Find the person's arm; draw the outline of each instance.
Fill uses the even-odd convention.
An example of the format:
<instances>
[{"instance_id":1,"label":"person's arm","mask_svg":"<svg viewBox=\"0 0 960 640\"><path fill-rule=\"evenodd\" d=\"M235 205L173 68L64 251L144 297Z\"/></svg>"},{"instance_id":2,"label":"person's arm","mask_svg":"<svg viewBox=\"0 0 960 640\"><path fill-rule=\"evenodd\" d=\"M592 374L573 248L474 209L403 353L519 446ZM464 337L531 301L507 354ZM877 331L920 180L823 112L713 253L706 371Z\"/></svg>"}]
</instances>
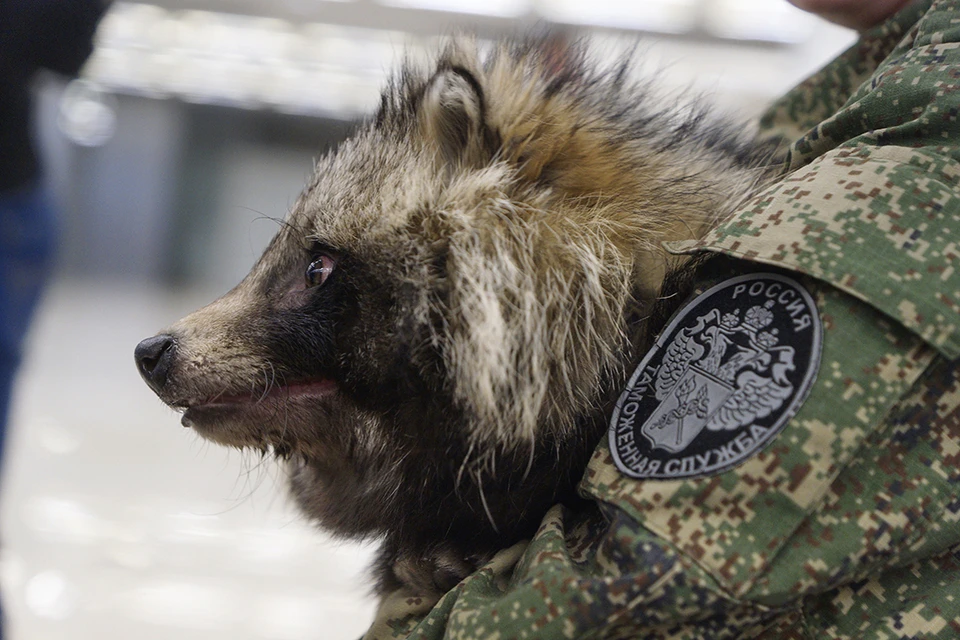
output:
<instances>
[{"instance_id":1,"label":"person's arm","mask_svg":"<svg viewBox=\"0 0 960 640\"><path fill-rule=\"evenodd\" d=\"M891 17L914 0L787 0L793 5L803 10L814 13L831 22L861 31L874 27Z\"/></svg>"}]
</instances>

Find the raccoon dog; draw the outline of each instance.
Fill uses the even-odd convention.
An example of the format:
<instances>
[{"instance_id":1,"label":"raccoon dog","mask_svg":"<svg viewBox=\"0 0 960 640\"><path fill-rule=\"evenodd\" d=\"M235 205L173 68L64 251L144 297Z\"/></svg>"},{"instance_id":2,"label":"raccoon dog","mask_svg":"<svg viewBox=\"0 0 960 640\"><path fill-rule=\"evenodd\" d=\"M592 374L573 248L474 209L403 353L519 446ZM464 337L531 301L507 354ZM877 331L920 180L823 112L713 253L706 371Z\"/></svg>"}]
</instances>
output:
<instances>
[{"instance_id":1,"label":"raccoon dog","mask_svg":"<svg viewBox=\"0 0 960 640\"><path fill-rule=\"evenodd\" d=\"M338 536L382 539L377 574L381 593L405 584L423 595L442 592L489 558L493 552L531 535L551 504L576 502L576 486L605 427L613 403L648 333L647 318L671 264L660 242L697 237L744 199L758 181L760 154L740 128L718 124L703 108L672 105L632 80L630 60L605 69L592 64L587 47L551 38L503 41L482 55L471 39L452 40L429 69L407 64L388 84L375 117L322 160L282 227L247 277L226 295L137 346L136 359L143 378L166 404L183 412L182 423L215 443L270 452L287 465L293 496L307 516Z\"/></svg>"}]
</instances>

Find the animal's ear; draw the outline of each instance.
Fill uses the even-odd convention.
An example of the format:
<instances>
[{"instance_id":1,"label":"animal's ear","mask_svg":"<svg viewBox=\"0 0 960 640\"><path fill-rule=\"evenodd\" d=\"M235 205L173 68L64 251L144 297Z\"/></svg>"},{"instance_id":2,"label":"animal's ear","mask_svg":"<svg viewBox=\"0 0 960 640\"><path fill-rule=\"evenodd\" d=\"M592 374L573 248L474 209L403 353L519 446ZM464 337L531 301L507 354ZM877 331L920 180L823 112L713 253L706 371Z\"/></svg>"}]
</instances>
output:
<instances>
[{"instance_id":1,"label":"animal's ear","mask_svg":"<svg viewBox=\"0 0 960 640\"><path fill-rule=\"evenodd\" d=\"M428 83L424 95L421 116L427 139L431 141L440 153L444 162L455 163L468 162L483 151L488 140L489 134L484 121L485 117L484 95L482 86L473 74L461 67L451 67L439 71Z\"/></svg>"},{"instance_id":2,"label":"animal's ear","mask_svg":"<svg viewBox=\"0 0 960 640\"><path fill-rule=\"evenodd\" d=\"M514 76L509 90L498 92L501 113L509 114L498 122L503 142L499 157L515 166L519 177L531 182L551 182L562 188L567 185L555 183L559 177L585 175L591 171L590 164L603 156L587 145L604 146L609 144L609 135L592 133L600 130L584 118L584 110L574 104L590 91L584 43L572 39L565 32L549 33L534 42L525 62L531 77L520 80ZM595 188L592 176L586 179L588 188ZM614 168L610 175L619 176L619 170Z\"/></svg>"}]
</instances>

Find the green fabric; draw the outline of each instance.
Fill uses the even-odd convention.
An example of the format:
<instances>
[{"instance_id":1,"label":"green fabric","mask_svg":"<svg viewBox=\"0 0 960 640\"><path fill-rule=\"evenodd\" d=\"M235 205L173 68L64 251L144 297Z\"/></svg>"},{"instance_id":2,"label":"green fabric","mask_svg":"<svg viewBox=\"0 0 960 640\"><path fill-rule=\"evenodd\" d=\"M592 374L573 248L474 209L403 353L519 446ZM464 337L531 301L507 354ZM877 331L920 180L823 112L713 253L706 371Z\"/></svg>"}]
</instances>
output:
<instances>
[{"instance_id":1,"label":"green fabric","mask_svg":"<svg viewBox=\"0 0 960 640\"><path fill-rule=\"evenodd\" d=\"M783 174L701 242L671 244L672 252L726 254L701 288L736 273L777 269L793 273L815 298L823 324L823 354L818 378L807 400L772 444L744 464L714 477L673 481L637 481L616 470L605 440L596 449L580 488L595 506L583 513L551 508L533 540L508 549L434 604L401 590L385 600L367 638L789 638L960 638L960 365L951 361L960 355L960 228L957 186L960 176L960 0L919 2L862 38L856 46L776 103L761 122L766 136L788 140Z\"/></svg>"}]
</instances>

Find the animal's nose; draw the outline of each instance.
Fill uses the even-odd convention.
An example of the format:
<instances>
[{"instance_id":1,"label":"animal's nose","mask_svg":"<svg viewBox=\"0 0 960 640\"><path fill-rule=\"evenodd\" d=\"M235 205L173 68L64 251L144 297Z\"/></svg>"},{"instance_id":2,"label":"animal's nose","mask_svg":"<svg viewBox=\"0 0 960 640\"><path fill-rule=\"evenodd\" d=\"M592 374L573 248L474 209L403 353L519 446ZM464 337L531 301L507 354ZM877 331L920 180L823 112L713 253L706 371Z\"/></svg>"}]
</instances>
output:
<instances>
[{"instance_id":1,"label":"animal's nose","mask_svg":"<svg viewBox=\"0 0 960 640\"><path fill-rule=\"evenodd\" d=\"M135 349L134 355L139 372L147 383L155 392L159 392L164 386L174 358L176 353L176 342L172 336L162 334L145 339L140 342Z\"/></svg>"}]
</instances>

